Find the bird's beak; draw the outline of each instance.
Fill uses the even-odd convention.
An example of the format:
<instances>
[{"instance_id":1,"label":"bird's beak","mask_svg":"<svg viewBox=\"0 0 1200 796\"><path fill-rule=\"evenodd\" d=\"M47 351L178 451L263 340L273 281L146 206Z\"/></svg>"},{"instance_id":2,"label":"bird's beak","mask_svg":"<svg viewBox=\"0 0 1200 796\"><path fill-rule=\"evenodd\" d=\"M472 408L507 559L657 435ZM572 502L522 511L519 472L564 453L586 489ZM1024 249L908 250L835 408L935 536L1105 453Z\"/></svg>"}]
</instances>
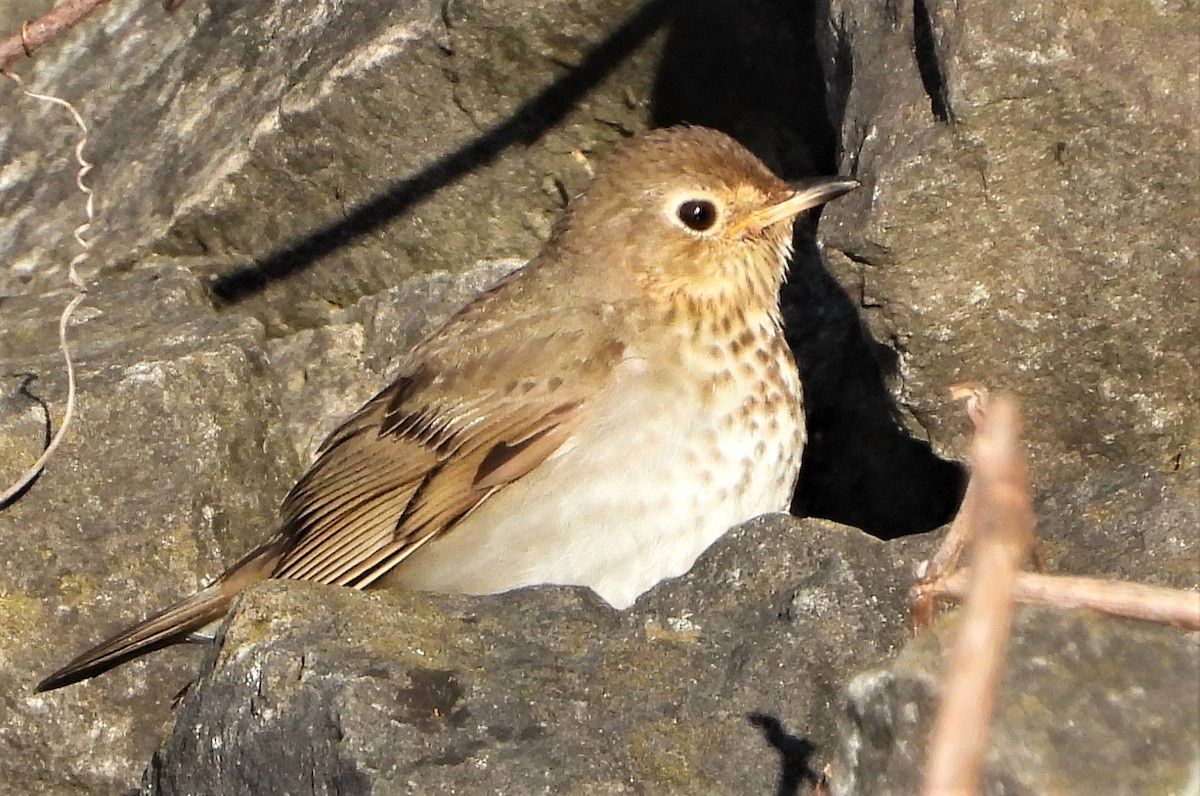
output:
<instances>
[{"instance_id":1,"label":"bird's beak","mask_svg":"<svg viewBox=\"0 0 1200 796\"><path fill-rule=\"evenodd\" d=\"M786 199L752 214L739 223L733 231L736 234L746 230L761 231L779 222L792 219L803 211L825 203L859 187L860 182L849 178L836 177L832 178L821 178L790 184L794 191Z\"/></svg>"}]
</instances>

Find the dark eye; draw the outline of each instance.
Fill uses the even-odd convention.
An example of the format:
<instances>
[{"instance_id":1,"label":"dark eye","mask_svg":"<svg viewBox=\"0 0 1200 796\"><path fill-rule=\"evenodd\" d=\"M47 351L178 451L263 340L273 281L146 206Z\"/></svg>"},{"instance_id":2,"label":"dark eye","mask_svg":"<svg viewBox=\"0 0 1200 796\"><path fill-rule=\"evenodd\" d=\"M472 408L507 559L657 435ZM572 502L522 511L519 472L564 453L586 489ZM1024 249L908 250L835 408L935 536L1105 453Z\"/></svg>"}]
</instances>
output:
<instances>
[{"instance_id":1,"label":"dark eye","mask_svg":"<svg viewBox=\"0 0 1200 796\"><path fill-rule=\"evenodd\" d=\"M712 202L705 200L687 200L680 205L677 212L679 218L685 226L695 231L701 232L710 229L715 223L717 219L717 209Z\"/></svg>"}]
</instances>

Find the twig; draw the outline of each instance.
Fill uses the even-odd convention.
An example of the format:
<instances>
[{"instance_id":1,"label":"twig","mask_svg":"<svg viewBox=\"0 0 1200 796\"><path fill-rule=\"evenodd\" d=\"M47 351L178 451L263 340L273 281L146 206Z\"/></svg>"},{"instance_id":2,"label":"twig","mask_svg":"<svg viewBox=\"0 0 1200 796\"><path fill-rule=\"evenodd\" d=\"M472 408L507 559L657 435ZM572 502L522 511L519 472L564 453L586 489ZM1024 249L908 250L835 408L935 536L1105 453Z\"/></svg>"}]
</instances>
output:
<instances>
[{"instance_id":1,"label":"twig","mask_svg":"<svg viewBox=\"0 0 1200 796\"><path fill-rule=\"evenodd\" d=\"M826 763L813 785L811 790L809 796L829 796L830 792L830 784L833 779L833 767L832 763Z\"/></svg>"},{"instance_id":2,"label":"twig","mask_svg":"<svg viewBox=\"0 0 1200 796\"><path fill-rule=\"evenodd\" d=\"M1017 602L1048 605L1061 608L1086 608L1118 616L1160 622L1191 630L1200 630L1200 592L1121 581L1020 572L1014 582L1013 597ZM970 579L969 570L961 570L919 588L921 596L962 598L968 593Z\"/></svg>"},{"instance_id":3,"label":"twig","mask_svg":"<svg viewBox=\"0 0 1200 796\"><path fill-rule=\"evenodd\" d=\"M949 530L933 557L919 565L916 575L917 581L910 593L911 622L916 630L924 629L932 623L937 597L944 596L939 590L942 581L956 570L960 558L982 520L982 481L973 476L968 482L963 498ZM964 382L950 387L951 399L966 401L966 412L978 434L985 420L988 403L988 391L986 387L974 382ZM1040 572L1046 568L1035 536L1030 554L1035 569ZM959 597L965 596L965 590Z\"/></svg>"},{"instance_id":4,"label":"twig","mask_svg":"<svg viewBox=\"0 0 1200 796\"><path fill-rule=\"evenodd\" d=\"M62 311L59 323L59 343L67 371L68 391L62 424L35 463L10 487L0 495L0 509L5 506L41 473L65 436L73 417L76 392L75 374L67 339L67 330L71 315L86 296L87 288L76 268L88 257L91 245L85 237L94 219L94 192L83 180L94 165L84 158L83 150L88 141L88 128L82 117L71 103L58 97L27 91L18 75L0 69L0 73L14 80L24 95L64 107L71 115L82 133L75 148L75 157L80 167L76 174L76 184L85 197L86 221L74 229L74 236L81 249L68 265L68 280L77 293Z\"/></svg>"},{"instance_id":5,"label":"twig","mask_svg":"<svg viewBox=\"0 0 1200 796\"><path fill-rule=\"evenodd\" d=\"M921 591L921 585L939 582L947 573L954 570L972 531L978 524L981 484L979 479L972 477L968 481L965 493L949 530L935 554L930 560L922 562L916 574L918 582L912 592L911 607L913 624L918 629L923 629L932 622L934 607L933 595ZM988 392L985 386L967 382L951 387L951 397L955 400L965 399L968 416L978 431L983 421Z\"/></svg>"},{"instance_id":6,"label":"twig","mask_svg":"<svg viewBox=\"0 0 1200 796\"><path fill-rule=\"evenodd\" d=\"M1020 565L1033 547L1034 516L1030 506L1026 468L1019 447L1019 411L1013 398L995 397L979 423L972 450L973 476L980 484L975 513L966 532L973 547L972 582L965 601L960 628L948 658L942 698L933 731L923 790L924 794L968 794L976 792L990 718L1007 643L1013 608L1012 590Z\"/></svg>"},{"instance_id":7,"label":"twig","mask_svg":"<svg viewBox=\"0 0 1200 796\"><path fill-rule=\"evenodd\" d=\"M935 557L924 564L911 594L914 620L921 625L931 620L936 599L951 596L965 601L960 629L948 659L942 699L931 740L923 793L970 794L976 790L990 713L994 701L1014 600L1066 608L1089 608L1115 615L1158 621L1189 629L1200 629L1200 593L1134 583L1017 571L1024 557L1032 551L1035 563L1040 569L1025 464L1018 452L1018 420L1015 402L1000 398L990 406L985 388L969 384L953 388L955 398L968 398L968 413L977 430L972 448L973 473L959 513ZM971 568L955 571L960 554L970 544L973 548Z\"/></svg>"},{"instance_id":8,"label":"twig","mask_svg":"<svg viewBox=\"0 0 1200 796\"><path fill-rule=\"evenodd\" d=\"M44 43L75 24L108 0L65 0L44 15L36 19L23 22L20 32L0 41L0 70L23 58L31 58L34 52Z\"/></svg>"}]
</instances>

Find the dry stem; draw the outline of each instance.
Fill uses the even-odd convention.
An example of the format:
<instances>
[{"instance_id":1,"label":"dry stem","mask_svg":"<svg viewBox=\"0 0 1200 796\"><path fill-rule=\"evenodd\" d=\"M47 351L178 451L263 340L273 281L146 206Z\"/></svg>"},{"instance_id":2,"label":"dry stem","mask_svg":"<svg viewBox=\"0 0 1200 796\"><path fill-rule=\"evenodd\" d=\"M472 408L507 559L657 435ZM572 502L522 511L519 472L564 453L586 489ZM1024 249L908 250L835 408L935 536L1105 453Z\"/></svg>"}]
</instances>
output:
<instances>
[{"instance_id":1,"label":"dry stem","mask_svg":"<svg viewBox=\"0 0 1200 796\"><path fill-rule=\"evenodd\" d=\"M1019 423L1015 401L1001 397L989 404L986 388L968 384L953 388L954 397L968 399L968 413L977 430L972 448L973 472L960 511L935 557L924 564L912 592L913 621L920 627L931 622L936 599L948 596L965 600L960 628L947 662L943 696L933 732L924 786L925 794L968 794L976 791L990 713L995 697L1014 601L1038 603L1067 608L1088 608L1113 614L1162 622L1193 630L1200 629L1200 594L1193 591L1090 578L1057 576L1018 571L1023 559L1031 552L1039 569L1027 474L1018 447ZM955 571L960 554L973 545L971 568Z\"/></svg>"},{"instance_id":2,"label":"dry stem","mask_svg":"<svg viewBox=\"0 0 1200 796\"><path fill-rule=\"evenodd\" d=\"M0 495L0 508L4 507L43 471L47 462L59 446L70 426L74 411L76 391L75 374L67 339L68 324L73 312L86 296L86 285L76 269L87 257L90 249L90 243L85 236L94 219L94 193L84 180L93 165L83 157L83 150L88 140L88 129L82 117L71 103L58 97L27 91L19 77L14 74L0 70L5 75L14 80L26 96L59 105L69 111L82 133L75 148L76 159L80 167L76 174L76 182L79 189L86 197L85 205L86 221L74 229L74 236L81 250L68 264L68 280L77 293L62 311L59 323L59 337L60 349L63 355L68 379L68 393L62 422L51 440L35 463L11 486Z\"/></svg>"},{"instance_id":3,"label":"dry stem","mask_svg":"<svg viewBox=\"0 0 1200 796\"><path fill-rule=\"evenodd\" d=\"M1026 572L1019 572L1013 586L1013 597L1017 602L1048 605L1061 608L1085 608L1114 615L1164 623L1190 630L1200 630L1200 594L1190 591L1137 583ZM961 570L932 583L920 585L914 592L921 598L955 597L961 599L969 591L970 571Z\"/></svg>"},{"instance_id":4,"label":"dry stem","mask_svg":"<svg viewBox=\"0 0 1200 796\"><path fill-rule=\"evenodd\" d=\"M44 15L34 20L27 20L22 25L21 31L0 41L0 70L24 57L31 58L34 52L44 43L75 24L108 0L65 0Z\"/></svg>"},{"instance_id":5,"label":"dry stem","mask_svg":"<svg viewBox=\"0 0 1200 796\"><path fill-rule=\"evenodd\" d=\"M997 396L977 424L977 434L973 446L974 480L979 483L978 496L965 533L973 543L973 576L958 637L950 651L942 699L934 727L924 785L924 794L966 794L975 792L987 738L987 729L1000 675L1013 608L1012 591L1018 569L1032 547L1034 518L1030 507L1025 464L1019 448L1019 414L1015 400Z\"/></svg>"}]
</instances>

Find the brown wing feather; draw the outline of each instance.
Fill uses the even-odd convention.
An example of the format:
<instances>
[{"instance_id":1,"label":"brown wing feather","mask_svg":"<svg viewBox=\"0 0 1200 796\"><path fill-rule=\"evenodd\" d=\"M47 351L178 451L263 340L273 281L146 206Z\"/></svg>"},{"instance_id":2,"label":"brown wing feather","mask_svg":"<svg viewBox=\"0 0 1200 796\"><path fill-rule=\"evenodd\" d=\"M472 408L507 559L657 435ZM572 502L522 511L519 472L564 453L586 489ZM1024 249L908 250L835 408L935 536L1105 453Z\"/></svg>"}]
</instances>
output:
<instances>
[{"instance_id":1,"label":"brown wing feather","mask_svg":"<svg viewBox=\"0 0 1200 796\"><path fill-rule=\"evenodd\" d=\"M586 403L561 386L564 379L534 378L497 386L495 373L519 360L554 359L563 343L552 336L523 340L485 356L467 357L458 370L441 365L436 379L420 368L380 393L329 437L317 462L285 499L283 534L286 549L273 576L363 587L378 579L427 541L444 532L499 489L533 470L569 438ZM602 348L604 357L620 353L610 343ZM463 381L478 382L478 389L463 390ZM526 373L538 373L534 361Z\"/></svg>"}]
</instances>

